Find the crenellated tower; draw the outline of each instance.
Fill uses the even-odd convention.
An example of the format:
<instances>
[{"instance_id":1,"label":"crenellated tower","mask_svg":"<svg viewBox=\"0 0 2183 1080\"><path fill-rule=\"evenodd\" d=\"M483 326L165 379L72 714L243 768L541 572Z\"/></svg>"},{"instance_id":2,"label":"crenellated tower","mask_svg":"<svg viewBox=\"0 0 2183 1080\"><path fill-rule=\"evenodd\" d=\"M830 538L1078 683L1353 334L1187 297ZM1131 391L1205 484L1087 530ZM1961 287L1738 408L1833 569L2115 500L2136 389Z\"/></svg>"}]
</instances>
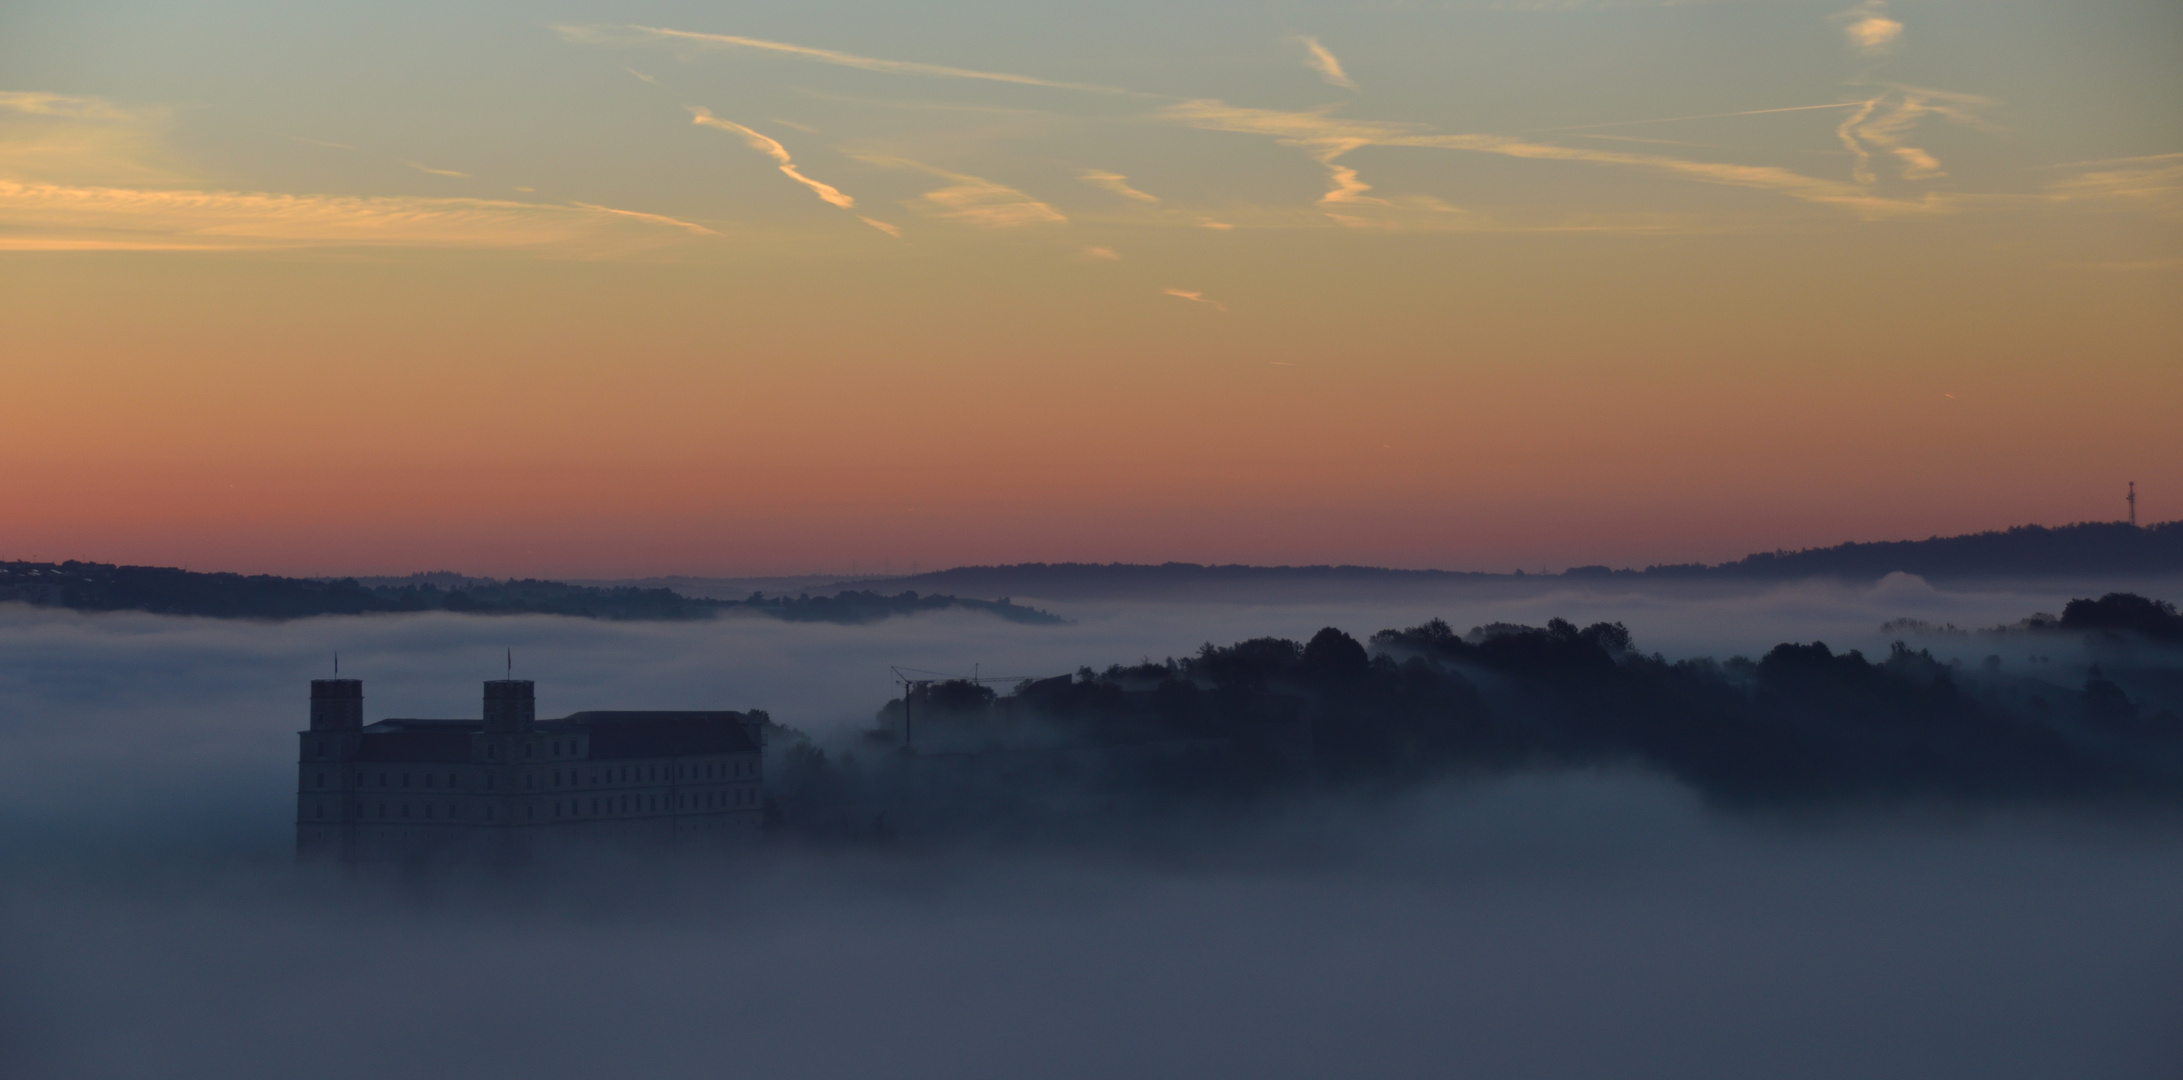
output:
<instances>
[{"instance_id":1,"label":"crenellated tower","mask_svg":"<svg viewBox=\"0 0 2183 1080\"><path fill-rule=\"evenodd\" d=\"M299 733L297 812L299 852L306 855L343 851L352 842L350 826L355 816L353 760L357 757L363 735L363 693L361 679L324 679L312 681L308 729Z\"/></svg>"}]
</instances>

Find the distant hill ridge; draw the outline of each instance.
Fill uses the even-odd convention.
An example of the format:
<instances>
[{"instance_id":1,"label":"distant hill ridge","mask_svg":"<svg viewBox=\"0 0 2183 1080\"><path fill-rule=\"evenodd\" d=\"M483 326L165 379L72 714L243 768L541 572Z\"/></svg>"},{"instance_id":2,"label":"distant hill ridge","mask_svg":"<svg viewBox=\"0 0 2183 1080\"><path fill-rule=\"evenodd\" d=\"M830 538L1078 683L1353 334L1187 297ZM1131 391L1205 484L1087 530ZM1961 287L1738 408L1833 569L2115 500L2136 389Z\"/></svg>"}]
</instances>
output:
<instances>
[{"instance_id":1,"label":"distant hill ridge","mask_svg":"<svg viewBox=\"0 0 2183 1080\"><path fill-rule=\"evenodd\" d=\"M193 616L284 619L319 615L442 610L478 614L554 614L622 620L703 619L738 609L791 621L862 622L945 608L974 609L1026 624L1062 621L1048 613L1006 600L1017 595L1056 598L1167 593L1206 588L1556 580L1773 581L1817 578L1870 582L1897 571L1934 579L2183 574L2183 520L2141 527L2118 523L2084 523L2059 527L2027 526L1969 535L1761 553L1723 564L1656 565L1640 570L1587 566L1545 575L1397 569L1348 565L1290 566L1042 563L965 567L893 579L846 582L794 596L753 593L746 599L695 598L668 588L482 578L431 572L402 578L322 579L216 573L71 561L62 563L0 562L0 600L99 611L134 610Z\"/></svg>"},{"instance_id":2,"label":"distant hill ridge","mask_svg":"<svg viewBox=\"0 0 2183 1080\"><path fill-rule=\"evenodd\" d=\"M402 584L364 584L355 579L308 579L69 561L62 563L0 562L0 600L89 611L133 611L216 618L287 619L326 615L443 611L480 615L547 614L615 620L693 620L741 611L792 621L858 624L906 614L953 608L977 610L1022 623L1057 623L1059 617L1014 603L902 592L890 596L866 590L845 590L826 595L767 596L756 592L741 600L692 598L665 588L598 587L543 580L500 580L439 573L418 575Z\"/></svg>"},{"instance_id":3,"label":"distant hill ridge","mask_svg":"<svg viewBox=\"0 0 2183 1080\"><path fill-rule=\"evenodd\" d=\"M1754 554L1729 563L1653 565L1640 570L1585 565L1546 575L1396 569L1347 565L1263 566L1182 563L1144 564L1037 563L964 567L864 584L887 587L937 588L977 595L1019 595L1055 598L1100 593L1145 593L1197 587L1333 583L1387 584L1551 578L1651 580L1758 581L1825 578L1870 582L1898 571L1937 580L2015 577L2073 577L2108 574L2183 574L2183 520L2145 526L2100 522L2051 527L2028 525L1997 531L1913 541L1855 542L1820 548Z\"/></svg>"}]
</instances>

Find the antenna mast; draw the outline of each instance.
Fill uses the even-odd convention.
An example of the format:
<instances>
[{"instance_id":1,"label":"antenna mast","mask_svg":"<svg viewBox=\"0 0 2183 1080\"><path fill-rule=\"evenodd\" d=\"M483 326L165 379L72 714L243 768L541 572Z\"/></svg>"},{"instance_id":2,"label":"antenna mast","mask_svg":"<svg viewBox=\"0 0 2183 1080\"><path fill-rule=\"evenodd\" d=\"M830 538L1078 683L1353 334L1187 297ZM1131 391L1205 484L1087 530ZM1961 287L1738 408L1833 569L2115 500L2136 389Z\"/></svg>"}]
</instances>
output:
<instances>
[{"instance_id":1,"label":"antenna mast","mask_svg":"<svg viewBox=\"0 0 2183 1080\"><path fill-rule=\"evenodd\" d=\"M2126 498L2129 509L2129 524L2135 528L2138 524L2134 480L2129 485L2129 492Z\"/></svg>"}]
</instances>

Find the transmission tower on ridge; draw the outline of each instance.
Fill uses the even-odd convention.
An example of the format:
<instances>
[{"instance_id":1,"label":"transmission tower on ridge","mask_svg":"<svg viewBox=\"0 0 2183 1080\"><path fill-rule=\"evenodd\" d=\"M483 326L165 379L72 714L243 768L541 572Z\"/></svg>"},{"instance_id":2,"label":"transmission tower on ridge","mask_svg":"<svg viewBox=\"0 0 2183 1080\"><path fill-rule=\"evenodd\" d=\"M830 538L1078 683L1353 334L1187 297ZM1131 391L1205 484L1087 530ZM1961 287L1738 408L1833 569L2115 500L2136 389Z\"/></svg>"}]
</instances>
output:
<instances>
[{"instance_id":1,"label":"transmission tower on ridge","mask_svg":"<svg viewBox=\"0 0 2183 1080\"><path fill-rule=\"evenodd\" d=\"M2126 498L2129 510L2128 523L2133 527L2138 526L2134 480L2129 485L2129 491Z\"/></svg>"}]
</instances>

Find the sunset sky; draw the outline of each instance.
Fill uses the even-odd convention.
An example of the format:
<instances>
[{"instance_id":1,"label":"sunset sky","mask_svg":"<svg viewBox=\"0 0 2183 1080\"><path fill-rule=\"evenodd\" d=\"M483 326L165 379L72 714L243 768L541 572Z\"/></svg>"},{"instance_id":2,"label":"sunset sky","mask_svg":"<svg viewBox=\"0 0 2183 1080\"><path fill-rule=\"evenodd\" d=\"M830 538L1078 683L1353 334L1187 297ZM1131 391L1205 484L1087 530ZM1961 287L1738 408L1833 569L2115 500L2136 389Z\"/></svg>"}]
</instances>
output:
<instances>
[{"instance_id":1,"label":"sunset sky","mask_svg":"<svg viewBox=\"0 0 2183 1080\"><path fill-rule=\"evenodd\" d=\"M1346 562L1495 570L1718 559L1756 550L2120 517L2133 479L2145 521L2183 517L2183 4L2001 0L1403 3L282 3L17 0L0 21L0 559L90 559L271 573L762 574L1028 561Z\"/></svg>"}]
</instances>

